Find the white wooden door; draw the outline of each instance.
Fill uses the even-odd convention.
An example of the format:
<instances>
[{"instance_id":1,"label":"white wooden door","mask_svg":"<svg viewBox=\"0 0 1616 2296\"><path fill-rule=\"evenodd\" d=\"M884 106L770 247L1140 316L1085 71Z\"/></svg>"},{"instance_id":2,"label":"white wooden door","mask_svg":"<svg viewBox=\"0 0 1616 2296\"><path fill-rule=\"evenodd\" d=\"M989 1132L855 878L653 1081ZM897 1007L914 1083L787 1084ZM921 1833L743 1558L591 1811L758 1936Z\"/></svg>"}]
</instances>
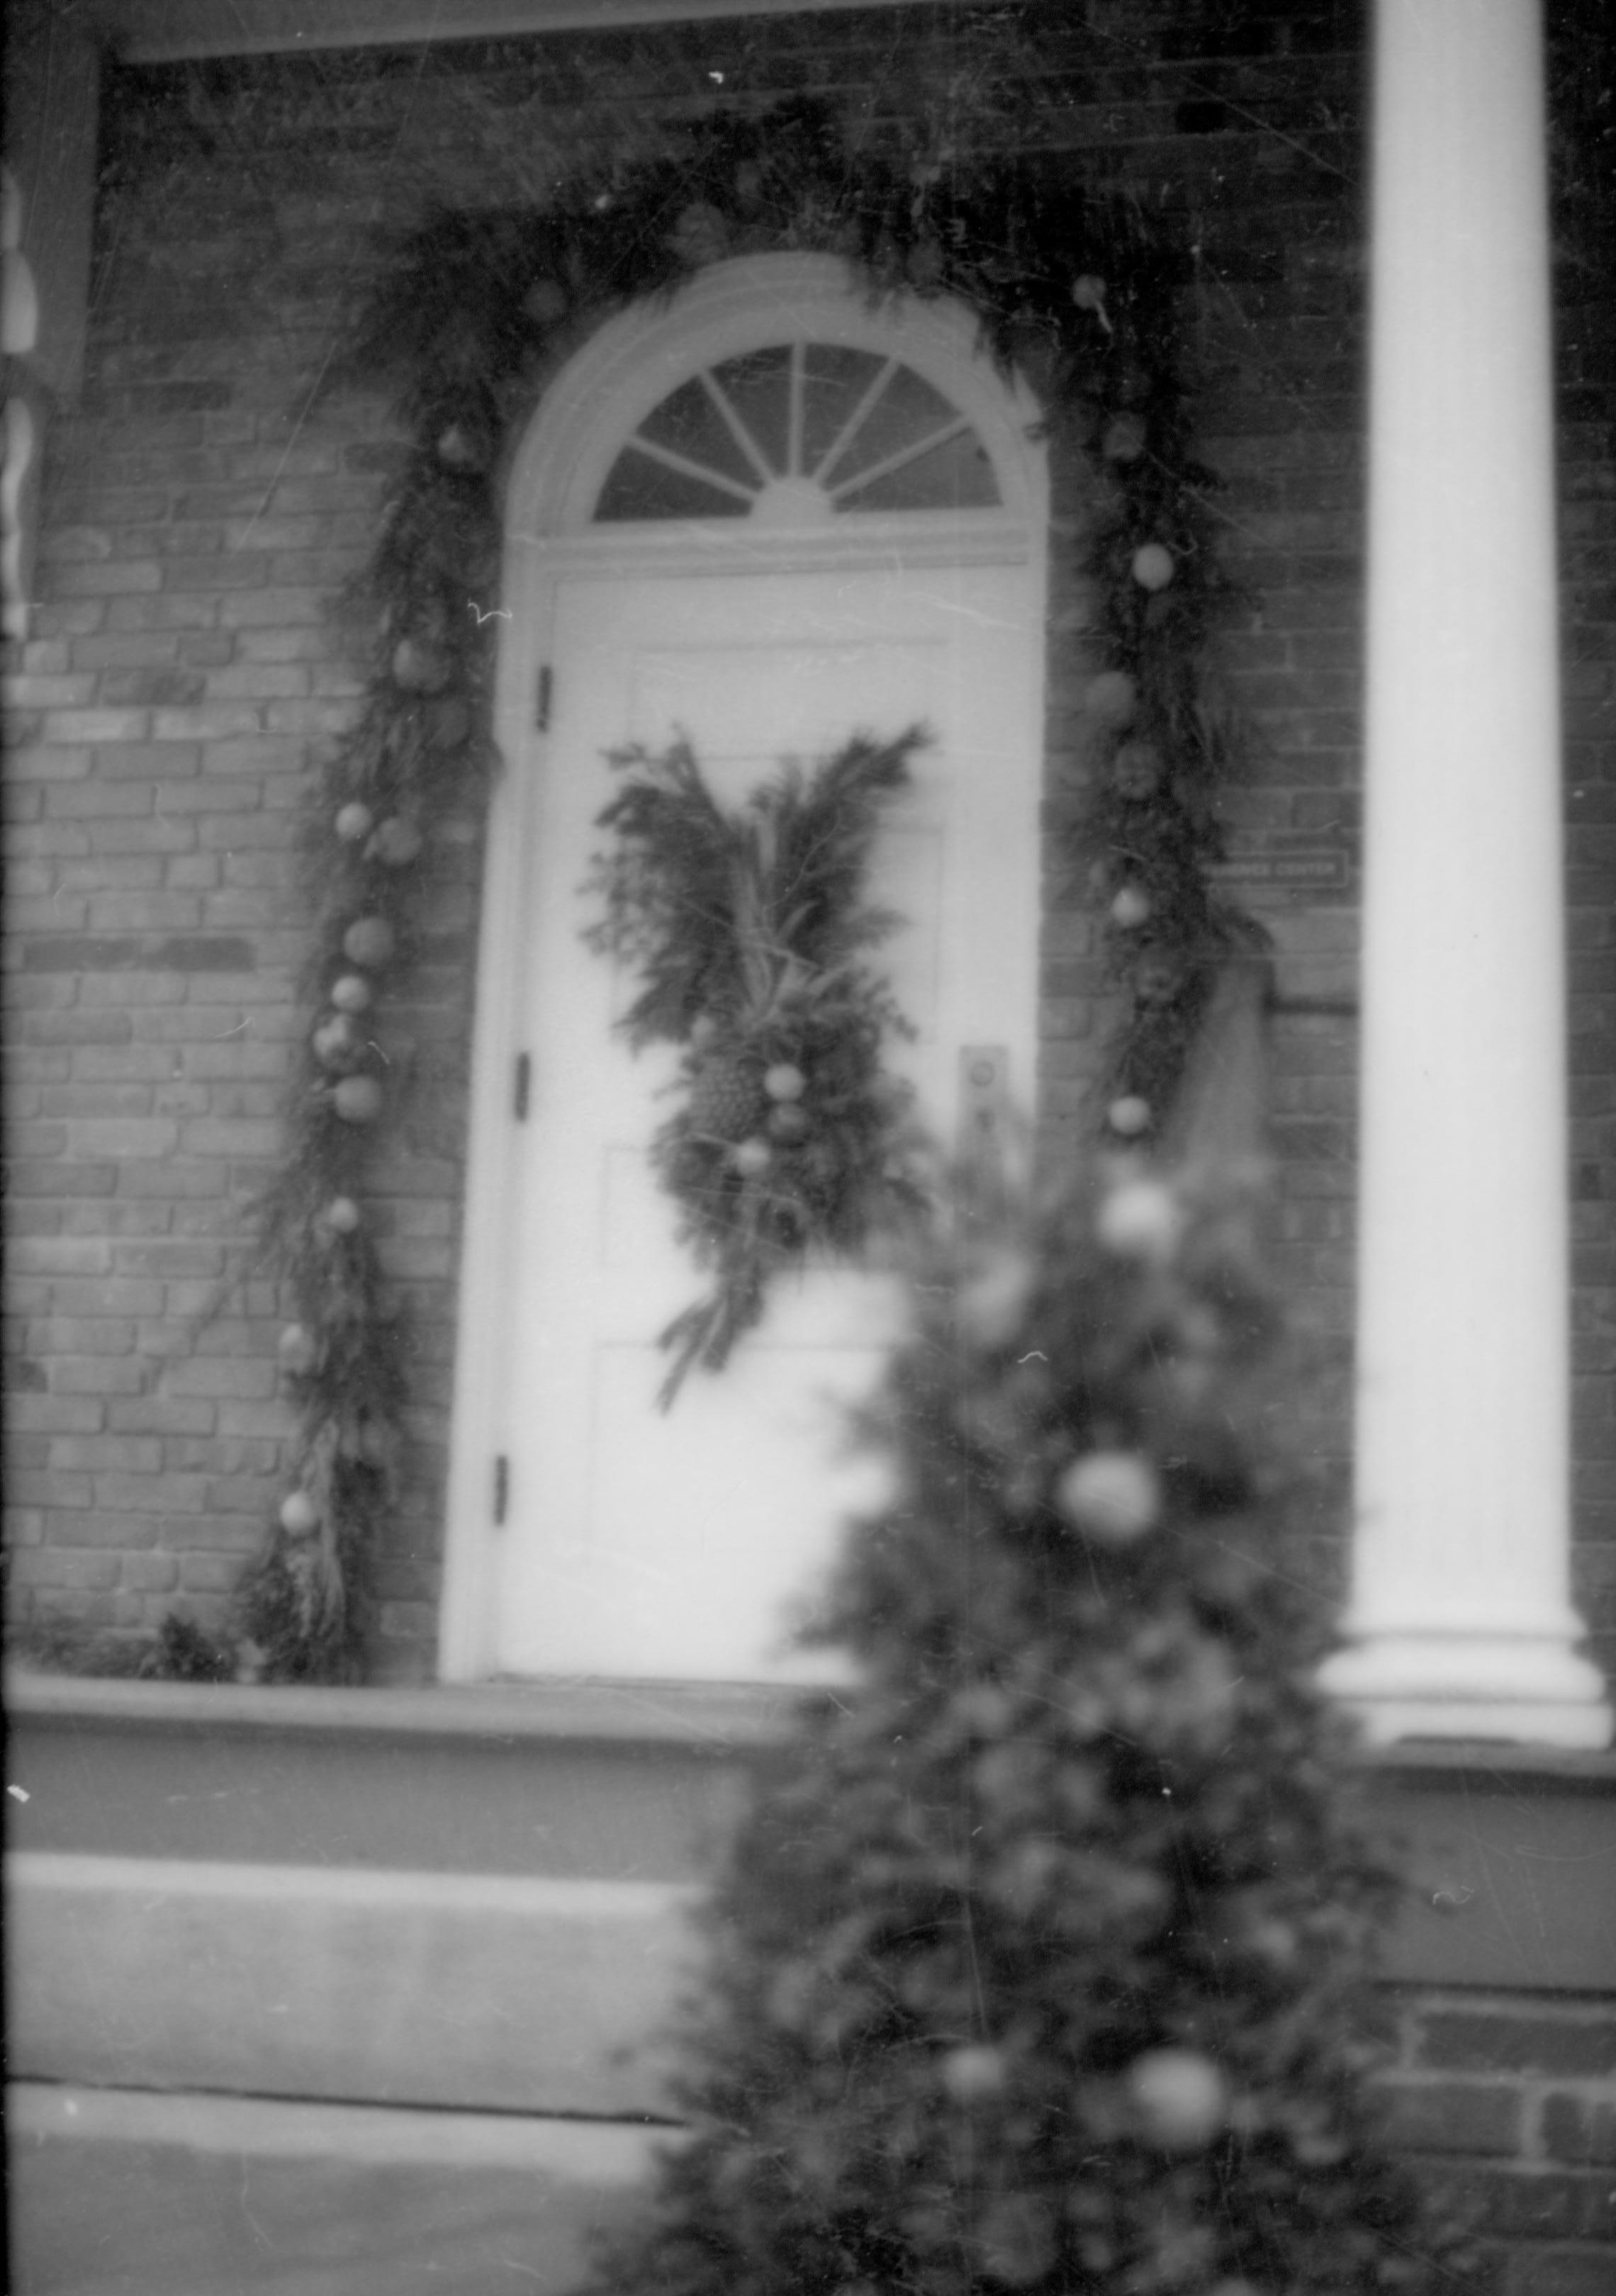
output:
<instances>
[{"instance_id":1,"label":"white wooden door","mask_svg":"<svg viewBox=\"0 0 1616 2296\"><path fill-rule=\"evenodd\" d=\"M1002 1046L1013 1094L1030 1103L1036 1009L1038 733L1026 569L989 565L767 574L563 578L554 592L552 726L525 766L536 776L516 1033L532 1078L513 1166L506 1332L495 1374L504 1509L492 1577L497 1665L504 1673L702 1679L808 1679L835 1672L824 1655L792 1652L785 1639L792 1605L822 1575L849 1513L878 1496L877 1467L849 1452L846 1404L871 1389L898 1322L891 1279L861 1270L816 1270L778 1286L767 1316L718 1374L693 1369L668 1414L654 1400L667 1366L656 1334L705 1287L644 1153L676 1064L670 1047L631 1054L613 1025L634 985L580 939L592 910L583 887L601 810L616 785L604 752L630 741L658 750L683 731L722 798L737 800L788 753L814 759L862 729L886 739L918 719L934 734L881 836L873 892L904 918L881 957L919 1037L892 1055L944 1138L957 1124L961 1047Z\"/></svg>"}]
</instances>

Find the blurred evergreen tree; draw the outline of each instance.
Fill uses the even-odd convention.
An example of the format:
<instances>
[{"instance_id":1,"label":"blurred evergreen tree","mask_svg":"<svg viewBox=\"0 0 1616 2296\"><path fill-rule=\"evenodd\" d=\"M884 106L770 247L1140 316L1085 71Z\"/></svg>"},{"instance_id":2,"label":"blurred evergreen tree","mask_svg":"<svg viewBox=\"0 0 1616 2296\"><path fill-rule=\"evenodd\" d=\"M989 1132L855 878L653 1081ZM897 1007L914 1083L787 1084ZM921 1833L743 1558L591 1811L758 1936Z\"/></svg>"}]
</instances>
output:
<instances>
[{"instance_id":1,"label":"blurred evergreen tree","mask_svg":"<svg viewBox=\"0 0 1616 2296\"><path fill-rule=\"evenodd\" d=\"M868 1431L893 1465L890 1503L854 1533L816 1636L853 1653L857 1686L811 1711L789 1781L762 1798L712 1904L709 1991L696 2015L683 2098L693 2136L668 2155L649 2221L619 2246L600 2284L621 2296L965 2296L1012 2289L1047 2296L1267 2296L1456 2288L1456 2252L1425 2225L1410 2177L1376 2145L1358 1990L1391 1883L1349 1816L1340 1727L1312 1686L1318 1612L1280 1567L1285 1489L1247 1432L1276 1323L1251 1259L1245 1214L1124 1166L1084 1198L1013 1227L967 1222L917 1278L914 1323Z\"/></svg>"}]
</instances>

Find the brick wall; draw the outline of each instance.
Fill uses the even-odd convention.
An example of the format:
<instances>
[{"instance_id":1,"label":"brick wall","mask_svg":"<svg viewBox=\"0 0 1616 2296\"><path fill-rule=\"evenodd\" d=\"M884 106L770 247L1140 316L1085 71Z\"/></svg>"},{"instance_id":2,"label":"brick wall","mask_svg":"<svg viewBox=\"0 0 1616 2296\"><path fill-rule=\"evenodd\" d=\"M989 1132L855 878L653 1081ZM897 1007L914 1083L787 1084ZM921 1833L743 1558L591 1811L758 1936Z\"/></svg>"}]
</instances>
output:
<instances>
[{"instance_id":1,"label":"brick wall","mask_svg":"<svg viewBox=\"0 0 1616 2296\"><path fill-rule=\"evenodd\" d=\"M1390 2139L1417 2161L1429 2189L1472 2226L1498 2296L1609 2296L1616 2259L1616 1998L1393 1987L1385 1997L1394 2055L1382 2084Z\"/></svg>"},{"instance_id":2,"label":"brick wall","mask_svg":"<svg viewBox=\"0 0 1616 2296\"><path fill-rule=\"evenodd\" d=\"M728 20L685 29L462 45L416 53L272 57L197 67L109 71L93 321L83 399L53 423L48 455L35 630L10 683L12 1601L25 1618L147 1631L179 1597L204 1624L218 1615L277 1496L290 1420L277 1389L275 1343L283 1303L250 1268L242 1281L246 1205L275 1164L286 1049L302 1022L295 823L314 761L355 704L342 585L363 563L398 449L385 407L365 394L322 388L387 236L436 201L539 198L585 152L640 148L715 95L747 101L808 86L844 104L854 127L915 102L999 104L1022 140L1089 179L1131 187L1176 216L1199 249L1197 290L1185 308L1204 447L1229 483L1222 500L1230 569L1251 587L1221 664L1252 729L1228 808L1235 884L1273 928L1280 952L1275 1129L1284 1162L1276 1250L1312 1376L1295 1427L1314 1477L1309 1579L1326 1594L1338 1583L1350 1319L1359 593L1362 580L1362 36L1349 5L1032 7L1013 25L1011 83L988 77L955 11ZM1579 1554L1584 1603L1616 1623L1616 948L1612 926L1616 494L1610 451L1612 334L1595 262L1609 221L1575 137L1562 168L1561 350L1577 1132ZM478 873L479 812L473 792L433 856L425 962L385 1016L414 1088L387 1159L376 1217L415 1347L410 1493L384 1565L379 1673L406 1678L431 1669L440 1529ZM1090 924L1070 881L1046 949L1046 1087L1050 1121L1073 1127L1103 1013ZM1071 763L1070 559L1086 480L1058 472L1050 752ZM1313 880L1253 882L1251 866L1308 866Z\"/></svg>"}]
</instances>

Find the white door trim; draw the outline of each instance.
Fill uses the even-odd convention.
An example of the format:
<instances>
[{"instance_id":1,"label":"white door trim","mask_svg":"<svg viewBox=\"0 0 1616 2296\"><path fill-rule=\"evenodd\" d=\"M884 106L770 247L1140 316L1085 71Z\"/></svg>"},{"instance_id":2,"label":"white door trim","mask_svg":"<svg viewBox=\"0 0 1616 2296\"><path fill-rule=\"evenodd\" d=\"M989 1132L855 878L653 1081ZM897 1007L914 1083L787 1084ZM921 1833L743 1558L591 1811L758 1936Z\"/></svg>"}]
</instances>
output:
<instances>
[{"instance_id":1,"label":"white door trim","mask_svg":"<svg viewBox=\"0 0 1616 2296\"><path fill-rule=\"evenodd\" d=\"M637 303L603 324L550 387L518 447L507 487L507 532L512 537L576 535L587 530L601 486L623 439L686 374L769 341L805 332L819 342L890 351L933 379L981 433L1005 493L1005 514L1025 526L1043 509L1044 457L1030 448L1029 431L1040 420L1039 406L1021 378L1001 375L980 349L979 322L962 304L940 299L875 302L841 258L792 254L734 258L708 267L666 302ZM857 527L917 531L931 521L952 529L956 521L928 513L907 521L858 517ZM961 529L1003 512L959 512Z\"/></svg>"},{"instance_id":2,"label":"white door trim","mask_svg":"<svg viewBox=\"0 0 1616 2296\"><path fill-rule=\"evenodd\" d=\"M764 573L857 564L1026 563L1029 612L1043 621L1047 488L1045 452L1033 433L1039 411L1023 383L1001 376L980 351L975 320L960 306L940 303L872 306L835 257L746 258L711 267L668 305L638 306L605 324L553 383L514 455L508 486L503 631L494 717L499 763L491 789L473 1036L467 1174L439 1636L439 1675L450 1682L482 1679L489 1668L496 1380L511 1336L506 1218L521 1132L513 1115L524 885L529 882L534 822L534 715L540 670L549 659L558 583L578 571ZM588 528L601 483L627 433L690 371L770 340L771 321L781 333L888 349L937 383L977 427L999 479L1005 506L990 511L846 518L830 531L749 533L743 521ZM1029 649L1041 683L1042 646Z\"/></svg>"}]
</instances>

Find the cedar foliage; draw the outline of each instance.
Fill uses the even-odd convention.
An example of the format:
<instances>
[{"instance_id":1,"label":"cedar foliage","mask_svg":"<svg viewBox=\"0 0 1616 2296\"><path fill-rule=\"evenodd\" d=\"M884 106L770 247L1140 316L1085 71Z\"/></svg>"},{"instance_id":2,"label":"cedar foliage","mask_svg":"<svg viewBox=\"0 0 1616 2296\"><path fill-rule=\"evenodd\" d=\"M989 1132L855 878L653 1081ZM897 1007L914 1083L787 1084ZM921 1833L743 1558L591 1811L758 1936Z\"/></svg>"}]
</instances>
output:
<instances>
[{"instance_id":1,"label":"cedar foliage","mask_svg":"<svg viewBox=\"0 0 1616 2296\"><path fill-rule=\"evenodd\" d=\"M660 1394L666 1408L693 1365L720 1370L739 1338L761 1317L771 1279L808 1259L854 1253L895 1220L912 1219L924 1204L905 1136L908 1094L882 1067L889 1040L913 1033L884 979L865 955L899 921L865 897L872 848L885 809L908 783L910 758L928 739L918 725L884 743L861 732L810 768L789 758L736 808L720 805L683 737L659 754L629 747L611 760L625 778L597 823L611 840L597 855L590 882L602 912L587 938L636 972L639 984L618 1025L634 1048L661 1040L679 1046L678 1103L652 1141L652 1163L679 1210L681 1235L712 1277L708 1292L660 1334L672 1361Z\"/></svg>"},{"instance_id":2,"label":"cedar foliage","mask_svg":"<svg viewBox=\"0 0 1616 2296\"><path fill-rule=\"evenodd\" d=\"M668 2155L650 2219L611 2256L597 2288L621 2296L1266 2296L1457 2289L1456 2250L1423 2226L1414 2188L1374 2144L1355 1990L1392 1884L1344 1809L1338 1728L1312 1685L1315 1612L1279 1565L1284 1493L1244 1433L1274 1325L1239 1214L1132 1171L1013 1234L971 1232L921 1271L913 1324L868 1432L891 1462L890 1504L855 1530L816 1633L855 1657L858 1686L809 1710L788 1781L759 1801L711 1905L709 1989L693 2014L681 2103L693 2133Z\"/></svg>"}]
</instances>

